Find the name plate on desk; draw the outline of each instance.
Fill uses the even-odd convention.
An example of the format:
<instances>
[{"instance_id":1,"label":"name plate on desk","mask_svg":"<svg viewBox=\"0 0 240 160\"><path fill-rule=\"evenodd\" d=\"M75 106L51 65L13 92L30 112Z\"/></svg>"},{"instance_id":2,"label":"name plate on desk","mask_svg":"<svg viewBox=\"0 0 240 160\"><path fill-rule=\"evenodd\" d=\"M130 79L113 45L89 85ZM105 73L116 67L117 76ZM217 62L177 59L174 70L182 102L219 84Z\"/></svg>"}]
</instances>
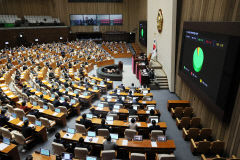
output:
<instances>
[{"instance_id":1,"label":"name plate on desk","mask_svg":"<svg viewBox=\"0 0 240 160\"><path fill-rule=\"evenodd\" d=\"M43 109L39 109L39 112L43 112L45 110Z\"/></svg>"},{"instance_id":2,"label":"name plate on desk","mask_svg":"<svg viewBox=\"0 0 240 160\"><path fill-rule=\"evenodd\" d=\"M56 116L59 114L56 112L55 112L51 115Z\"/></svg>"},{"instance_id":3,"label":"name plate on desk","mask_svg":"<svg viewBox=\"0 0 240 160\"><path fill-rule=\"evenodd\" d=\"M11 98L15 97L15 95L10 95L9 98Z\"/></svg>"},{"instance_id":4,"label":"name plate on desk","mask_svg":"<svg viewBox=\"0 0 240 160\"><path fill-rule=\"evenodd\" d=\"M107 124L113 125L113 121L106 121Z\"/></svg>"},{"instance_id":5,"label":"name plate on desk","mask_svg":"<svg viewBox=\"0 0 240 160\"><path fill-rule=\"evenodd\" d=\"M75 134L66 133L63 137L63 138L72 139L74 135Z\"/></svg>"},{"instance_id":6,"label":"name plate on desk","mask_svg":"<svg viewBox=\"0 0 240 160\"><path fill-rule=\"evenodd\" d=\"M127 146L128 144L128 140L123 140L122 143L122 145Z\"/></svg>"},{"instance_id":7,"label":"name plate on desk","mask_svg":"<svg viewBox=\"0 0 240 160\"><path fill-rule=\"evenodd\" d=\"M85 142L90 142L97 143L98 141L98 137L86 137L84 141Z\"/></svg>"}]
</instances>

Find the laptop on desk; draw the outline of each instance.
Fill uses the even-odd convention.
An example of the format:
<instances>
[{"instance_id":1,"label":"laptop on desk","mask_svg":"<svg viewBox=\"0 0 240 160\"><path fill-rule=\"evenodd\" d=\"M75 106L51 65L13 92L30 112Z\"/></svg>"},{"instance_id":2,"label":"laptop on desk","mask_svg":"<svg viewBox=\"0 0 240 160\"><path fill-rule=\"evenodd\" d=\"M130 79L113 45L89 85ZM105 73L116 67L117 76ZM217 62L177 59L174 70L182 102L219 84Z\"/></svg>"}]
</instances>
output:
<instances>
[{"instance_id":1,"label":"laptop on desk","mask_svg":"<svg viewBox=\"0 0 240 160\"><path fill-rule=\"evenodd\" d=\"M135 135L133 140L136 141L142 141L143 140L142 135Z\"/></svg>"},{"instance_id":2,"label":"laptop on desk","mask_svg":"<svg viewBox=\"0 0 240 160\"><path fill-rule=\"evenodd\" d=\"M86 160L97 160L97 157L91 156L86 156Z\"/></svg>"},{"instance_id":3,"label":"laptop on desk","mask_svg":"<svg viewBox=\"0 0 240 160\"><path fill-rule=\"evenodd\" d=\"M5 137L3 137L3 143L8 144L6 145L10 145L10 139Z\"/></svg>"},{"instance_id":4,"label":"laptop on desk","mask_svg":"<svg viewBox=\"0 0 240 160\"><path fill-rule=\"evenodd\" d=\"M50 150L45 149L41 148L40 149L40 153L41 155L50 156Z\"/></svg>"},{"instance_id":5,"label":"laptop on desk","mask_svg":"<svg viewBox=\"0 0 240 160\"><path fill-rule=\"evenodd\" d=\"M73 158L73 154L72 153L68 153L64 152L62 154L62 160L72 160Z\"/></svg>"},{"instance_id":6,"label":"laptop on desk","mask_svg":"<svg viewBox=\"0 0 240 160\"><path fill-rule=\"evenodd\" d=\"M86 114L86 118L91 119L93 118L93 115L91 114Z\"/></svg>"},{"instance_id":7,"label":"laptop on desk","mask_svg":"<svg viewBox=\"0 0 240 160\"><path fill-rule=\"evenodd\" d=\"M88 135L87 133L88 137L96 137L96 132L92 131L88 131Z\"/></svg>"}]
</instances>

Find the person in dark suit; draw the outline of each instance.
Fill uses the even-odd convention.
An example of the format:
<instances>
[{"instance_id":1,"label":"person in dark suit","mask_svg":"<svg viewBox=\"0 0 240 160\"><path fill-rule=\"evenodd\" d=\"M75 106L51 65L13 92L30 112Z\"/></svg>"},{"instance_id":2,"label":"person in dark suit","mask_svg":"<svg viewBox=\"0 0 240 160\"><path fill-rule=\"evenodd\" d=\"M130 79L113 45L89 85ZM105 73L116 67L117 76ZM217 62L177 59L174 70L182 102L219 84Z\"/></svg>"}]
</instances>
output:
<instances>
[{"instance_id":1,"label":"person in dark suit","mask_svg":"<svg viewBox=\"0 0 240 160\"><path fill-rule=\"evenodd\" d=\"M20 105L20 109L22 109L25 113L31 110L31 108L28 108L26 105L26 101L23 101L21 107Z\"/></svg>"},{"instance_id":2,"label":"person in dark suit","mask_svg":"<svg viewBox=\"0 0 240 160\"><path fill-rule=\"evenodd\" d=\"M54 101L53 102L54 107L56 108L62 105L59 100L59 96L56 96Z\"/></svg>"},{"instance_id":3,"label":"person in dark suit","mask_svg":"<svg viewBox=\"0 0 240 160\"><path fill-rule=\"evenodd\" d=\"M118 87L124 90L125 92L125 86L122 84Z\"/></svg>"},{"instance_id":4,"label":"person in dark suit","mask_svg":"<svg viewBox=\"0 0 240 160\"><path fill-rule=\"evenodd\" d=\"M95 130L97 133L98 129L108 129L110 133L110 129L109 126L105 125L105 119L102 119L101 121L101 125L97 126Z\"/></svg>"},{"instance_id":5,"label":"person in dark suit","mask_svg":"<svg viewBox=\"0 0 240 160\"><path fill-rule=\"evenodd\" d=\"M62 106L65 106L68 110L70 107L69 102L68 104L66 97L64 101L62 104Z\"/></svg>"},{"instance_id":6,"label":"person in dark suit","mask_svg":"<svg viewBox=\"0 0 240 160\"><path fill-rule=\"evenodd\" d=\"M84 143L84 140L82 136L77 143L76 141L75 147L83 148L87 148L89 152L91 150L91 146L88 145Z\"/></svg>"},{"instance_id":7,"label":"person in dark suit","mask_svg":"<svg viewBox=\"0 0 240 160\"><path fill-rule=\"evenodd\" d=\"M156 121L154 120L152 120L152 124L149 128L149 132L150 134L152 130L161 130L160 126L158 125L156 125Z\"/></svg>"},{"instance_id":8,"label":"person in dark suit","mask_svg":"<svg viewBox=\"0 0 240 160\"><path fill-rule=\"evenodd\" d=\"M5 116L6 110L4 109L1 110L0 119L0 126L2 127L6 125L7 125L8 120L9 122L9 117Z\"/></svg>"},{"instance_id":9,"label":"person in dark suit","mask_svg":"<svg viewBox=\"0 0 240 160\"><path fill-rule=\"evenodd\" d=\"M63 144L66 149L68 146L66 142L62 139L61 138L60 134L58 131L55 135L55 140L54 138L53 142L61 144Z\"/></svg>"},{"instance_id":10,"label":"person in dark suit","mask_svg":"<svg viewBox=\"0 0 240 160\"><path fill-rule=\"evenodd\" d=\"M82 118L79 123L85 126L86 129L92 126L92 121L87 119L86 118L86 114L84 114L83 113Z\"/></svg>"},{"instance_id":11,"label":"person in dark suit","mask_svg":"<svg viewBox=\"0 0 240 160\"><path fill-rule=\"evenodd\" d=\"M138 112L134 109L133 108L131 105L129 108L129 115L136 115L137 113Z\"/></svg>"},{"instance_id":12,"label":"person in dark suit","mask_svg":"<svg viewBox=\"0 0 240 160\"><path fill-rule=\"evenodd\" d=\"M24 122L23 128L22 126L22 131L21 132L25 138L32 136L34 134L35 128L29 127L28 124L29 126L29 122L30 121L26 120Z\"/></svg>"},{"instance_id":13,"label":"person in dark suit","mask_svg":"<svg viewBox=\"0 0 240 160\"><path fill-rule=\"evenodd\" d=\"M135 88L134 83L132 83L130 88L131 90L135 90Z\"/></svg>"}]
</instances>

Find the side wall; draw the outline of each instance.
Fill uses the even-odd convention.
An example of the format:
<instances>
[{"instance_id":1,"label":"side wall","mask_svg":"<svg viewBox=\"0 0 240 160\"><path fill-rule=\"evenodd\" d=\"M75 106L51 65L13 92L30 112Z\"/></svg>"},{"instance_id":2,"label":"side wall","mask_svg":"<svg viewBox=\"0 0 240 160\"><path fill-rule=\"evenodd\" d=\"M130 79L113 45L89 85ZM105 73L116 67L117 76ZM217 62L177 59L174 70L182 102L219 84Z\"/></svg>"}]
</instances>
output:
<instances>
[{"instance_id":1,"label":"side wall","mask_svg":"<svg viewBox=\"0 0 240 160\"><path fill-rule=\"evenodd\" d=\"M198 117L201 117L201 122L204 127L209 127L213 129L213 134L216 139L220 139L225 141L225 145L227 153L231 155L231 154L240 155L240 115L240 86L235 87L239 87L238 94L235 103L235 105L230 123L226 124L217 118L214 113L209 110L207 105L204 104L198 97L182 80L178 75L176 70L176 94L182 99L190 100L194 109L194 111ZM181 3L178 3L181 5L180 9L178 13L180 15L180 26L178 26L179 36L177 37L178 41L177 58L177 64L176 68L178 68L181 47L183 23L185 21L240 21L240 0L207 0L181 0Z\"/></svg>"},{"instance_id":2,"label":"side wall","mask_svg":"<svg viewBox=\"0 0 240 160\"><path fill-rule=\"evenodd\" d=\"M174 92L175 69L175 49L176 27L176 16L177 0L148 0L148 28L147 53L151 53L152 52L153 44L153 40L156 39L157 47L157 60L161 63L166 74L168 79L169 88L171 92ZM163 17L163 29L161 33L158 33L157 26L157 21L156 21L159 8L160 9L162 9Z\"/></svg>"}]
</instances>

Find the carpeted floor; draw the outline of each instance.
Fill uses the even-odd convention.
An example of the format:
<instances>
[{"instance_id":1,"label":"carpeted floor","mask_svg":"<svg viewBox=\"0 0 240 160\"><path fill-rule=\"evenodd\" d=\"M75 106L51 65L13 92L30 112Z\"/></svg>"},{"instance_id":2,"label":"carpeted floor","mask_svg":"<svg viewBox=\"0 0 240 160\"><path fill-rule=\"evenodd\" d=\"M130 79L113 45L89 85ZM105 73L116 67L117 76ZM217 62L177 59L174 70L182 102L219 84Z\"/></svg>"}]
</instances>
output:
<instances>
[{"instance_id":1,"label":"carpeted floor","mask_svg":"<svg viewBox=\"0 0 240 160\"><path fill-rule=\"evenodd\" d=\"M177 160L198 160L201 158L197 156L193 156L190 150L190 143L183 140L182 135L182 130L179 130L176 126L175 121L171 116L166 107L167 105L167 100L172 99L179 99L174 93L170 93L169 90L151 90L152 94L153 92L154 98L157 102L157 108L159 108L161 113L161 121L162 121L166 122L168 127L167 130L166 134L168 139L173 139L175 143L176 147L176 149L174 153L176 156ZM24 160L27 156L32 154L35 151L39 151L41 147L47 149L51 150L52 149L51 144L54 138L55 133L63 129L70 128L75 128L75 120L78 116L73 116L67 119L67 126L65 127L60 127L62 126L57 127L56 131L49 134L48 137L48 141L46 142L37 144L25 153L20 153L21 159ZM126 86L130 86L132 82L133 83L138 87L140 86L139 82L136 77L132 72L132 63L131 59L115 59L115 63L118 64L119 61L122 61L124 65L123 68L123 77L122 81L114 81L113 88L114 86L114 88L122 83ZM96 67L90 74L90 75L95 74L96 76ZM86 113L90 110L83 110L82 113ZM96 104L100 101L96 101L92 104Z\"/></svg>"}]
</instances>

